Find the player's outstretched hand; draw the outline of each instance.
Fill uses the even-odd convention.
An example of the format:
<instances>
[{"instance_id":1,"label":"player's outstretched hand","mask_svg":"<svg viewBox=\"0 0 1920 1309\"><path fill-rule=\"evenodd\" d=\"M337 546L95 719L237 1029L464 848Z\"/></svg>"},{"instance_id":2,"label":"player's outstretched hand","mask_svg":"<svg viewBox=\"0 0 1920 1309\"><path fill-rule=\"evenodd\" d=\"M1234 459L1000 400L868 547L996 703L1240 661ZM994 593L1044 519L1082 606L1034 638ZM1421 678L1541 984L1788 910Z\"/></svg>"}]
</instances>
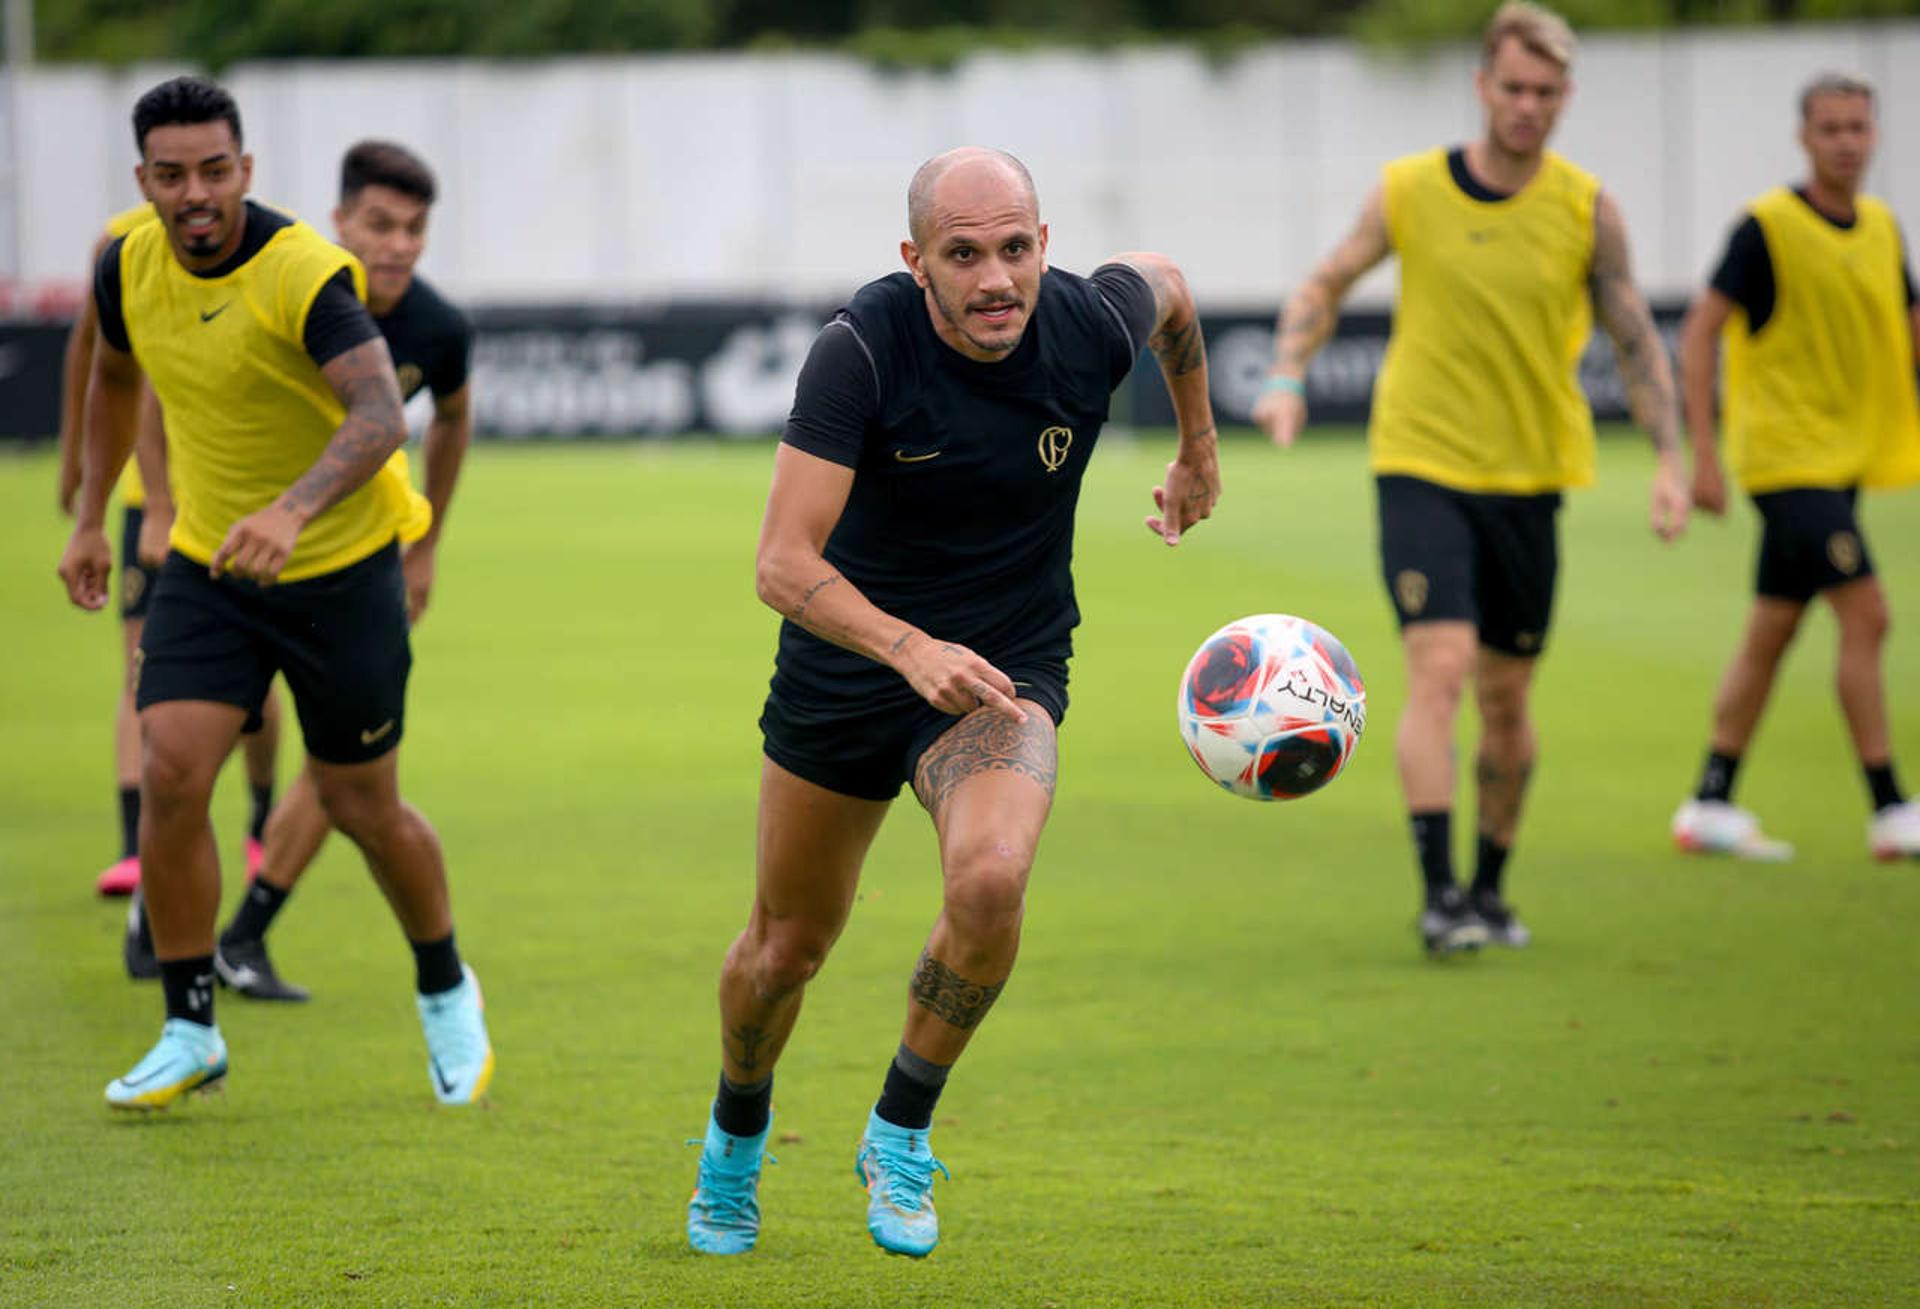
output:
<instances>
[{"instance_id":1,"label":"player's outstretched hand","mask_svg":"<svg viewBox=\"0 0 1920 1309\"><path fill-rule=\"evenodd\" d=\"M1263 392L1252 410L1252 420L1278 447L1287 448L1293 444L1306 421L1307 411L1304 396L1286 390L1277 389Z\"/></svg>"},{"instance_id":2,"label":"player's outstretched hand","mask_svg":"<svg viewBox=\"0 0 1920 1309\"><path fill-rule=\"evenodd\" d=\"M1164 485L1152 488L1152 497L1159 513L1145 518L1146 526L1170 546L1177 545L1182 534L1195 523L1209 517L1220 496L1221 482L1217 457L1217 440L1210 433L1204 440L1192 443L1168 466Z\"/></svg>"},{"instance_id":3,"label":"player's outstretched hand","mask_svg":"<svg viewBox=\"0 0 1920 1309\"><path fill-rule=\"evenodd\" d=\"M303 524L295 514L276 503L245 517L234 524L211 561L209 574L216 579L227 573L265 585L275 582L291 554Z\"/></svg>"},{"instance_id":4,"label":"player's outstretched hand","mask_svg":"<svg viewBox=\"0 0 1920 1309\"><path fill-rule=\"evenodd\" d=\"M1015 701L1016 689L1010 678L972 650L954 643L943 643L922 634L915 634L902 650L895 665L917 693L942 712L962 716L982 707L1003 713L1017 722L1025 722L1028 714Z\"/></svg>"},{"instance_id":5,"label":"player's outstretched hand","mask_svg":"<svg viewBox=\"0 0 1920 1309\"><path fill-rule=\"evenodd\" d=\"M136 541L136 557L143 567L150 569L158 569L164 561L169 548L169 541L173 520L172 514L168 512L156 512L150 500L149 505L143 514L141 528Z\"/></svg>"},{"instance_id":6,"label":"player's outstretched hand","mask_svg":"<svg viewBox=\"0 0 1920 1309\"><path fill-rule=\"evenodd\" d=\"M1650 494L1650 514L1653 531L1662 541L1670 542L1683 535L1689 516L1691 500L1678 455L1662 455L1653 478Z\"/></svg>"},{"instance_id":7,"label":"player's outstretched hand","mask_svg":"<svg viewBox=\"0 0 1920 1309\"><path fill-rule=\"evenodd\" d=\"M96 611L104 607L108 599L107 585L111 573L112 553L104 529L77 526L71 536L58 566L58 573L66 586L71 602L82 609Z\"/></svg>"},{"instance_id":8,"label":"player's outstretched hand","mask_svg":"<svg viewBox=\"0 0 1920 1309\"><path fill-rule=\"evenodd\" d=\"M1692 483L1692 504L1700 510L1717 517L1724 515L1727 505L1727 493L1723 469L1717 458L1704 458L1696 461Z\"/></svg>"},{"instance_id":9,"label":"player's outstretched hand","mask_svg":"<svg viewBox=\"0 0 1920 1309\"><path fill-rule=\"evenodd\" d=\"M420 541L406 548L402 563L409 625L418 624L428 604L436 573L435 547L427 541Z\"/></svg>"}]
</instances>

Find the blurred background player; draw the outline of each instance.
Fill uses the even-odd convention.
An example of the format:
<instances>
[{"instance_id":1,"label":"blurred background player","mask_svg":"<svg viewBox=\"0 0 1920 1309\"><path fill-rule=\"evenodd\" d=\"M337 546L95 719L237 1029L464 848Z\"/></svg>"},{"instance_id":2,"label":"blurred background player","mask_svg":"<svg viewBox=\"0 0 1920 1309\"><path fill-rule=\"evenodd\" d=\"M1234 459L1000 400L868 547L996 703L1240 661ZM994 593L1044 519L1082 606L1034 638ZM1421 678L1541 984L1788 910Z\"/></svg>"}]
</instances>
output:
<instances>
[{"instance_id":1,"label":"blurred background player","mask_svg":"<svg viewBox=\"0 0 1920 1309\"><path fill-rule=\"evenodd\" d=\"M688 1215L689 1243L702 1252L736 1255L753 1247L760 1227L756 1188L770 1121L773 1071L796 1022L805 989L846 923L866 852L901 785L909 780L938 833L944 905L910 981L905 1030L856 1153L873 1240L891 1252L924 1257L938 1240L928 1128L949 1072L1010 976L1017 954L1027 877L1052 801L1076 607L1070 566L1079 485L1115 390L1145 345L1160 359L1181 436L1148 525L1169 544L1210 511L1220 490L1204 348L1193 303L1178 269L1157 254L1122 255L1083 278L1046 267L1047 232L1028 170L1004 152L967 148L940 154L917 171L909 190L908 270L865 285L814 340L778 452L758 550L758 594L785 618L764 715L756 889L748 924L728 952L719 983L723 1066Z\"/></svg>"},{"instance_id":2,"label":"blurred background player","mask_svg":"<svg viewBox=\"0 0 1920 1309\"><path fill-rule=\"evenodd\" d=\"M110 244L95 273L97 328L75 529L58 569L73 602L88 610L104 607L112 560L103 527L107 494L131 443L143 372L161 400L178 511L136 664L136 699L144 739L140 860L167 1012L160 1041L104 1094L113 1109L164 1108L181 1095L225 1078L228 1050L214 1022L213 953L221 874L207 816L214 775L278 671L296 700L315 785L331 820L358 844L410 942L434 1093L443 1103L470 1103L486 1092L494 1067L477 982L457 952L440 845L431 825L398 796L397 761L410 656L397 534L412 511L413 491L389 460L406 435L389 349L362 303L360 264L305 225L245 198L252 173L233 99L212 82L185 76L154 87L135 105L136 177L160 217Z\"/></svg>"},{"instance_id":3,"label":"blurred background player","mask_svg":"<svg viewBox=\"0 0 1920 1309\"><path fill-rule=\"evenodd\" d=\"M1538 747L1528 706L1532 677L1548 633L1557 569L1557 517L1563 489L1592 483L1595 460L1592 416L1576 375L1595 314L1613 340L1632 413L1659 455L1651 490L1651 526L1663 540L1683 531L1688 509L1671 372L1645 301L1632 281L1625 218L1595 178L1546 148L1570 89L1574 34L1559 16L1530 3L1504 4L1487 27L1475 86L1485 114L1484 136L1464 147L1440 148L1389 163L1351 232L1284 307L1272 371L1254 411L1255 421L1281 446L1290 445L1305 421L1304 380L1309 362L1333 332L1340 303L1357 278L1392 254L1400 259L1400 295L1369 424L1370 463L1377 480L1383 573L1402 631L1409 686L1396 737L1396 759L1426 893L1418 928L1429 952L1444 953L1491 941L1521 947L1531 938L1503 897L1503 876ZM1469 682L1480 712L1477 869L1469 892L1457 886L1453 866L1454 722Z\"/></svg>"},{"instance_id":4,"label":"blurred background player","mask_svg":"<svg viewBox=\"0 0 1920 1309\"><path fill-rule=\"evenodd\" d=\"M1905 799L1895 778L1882 663L1890 611L1855 513L1859 487L1900 487L1920 481L1920 403L1914 386L1920 311L1902 235L1888 206L1859 192L1876 142L1875 98L1866 82L1830 73L1815 80L1801 94L1799 138L1810 168L1803 186L1775 188L1750 203L1706 289L1695 299L1682 328L1682 363L1687 419L1695 454L1694 502L1717 517L1728 507L1714 404L1721 336L1727 349L1722 405L1729 463L1740 487L1752 497L1763 523L1753 607L1715 698L1710 750L1696 793L1675 812L1671 832L1681 849L1763 859L1790 858L1792 846L1764 835L1754 814L1731 803L1737 768L1753 737L1784 654L1816 595L1828 601L1838 627L1836 691L1870 794L1867 846L1878 859L1920 855L1920 805Z\"/></svg>"},{"instance_id":5,"label":"blurred background player","mask_svg":"<svg viewBox=\"0 0 1920 1309\"><path fill-rule=\"evenodd\" d=\"M418 622L427 608L435 577L438 545L471 436L469 369L473 333L465 316L414 270L425 249L430 212L438 189L427 163L399 144L366 140L351 147L342 159L338 205L332 217L341 243L362 262L368 277L367 306L389 347L404 401L426 388L432 393L433 413L424 438L425 498L431 512L415 513L401 530L409 625ZM213 966L224 985L257 999L302 1001L309 992L277 976L264 937L297 881L314 860L331 829L309 771L302 770L268 820L263 864L217 944ZM405 452L395 452L400 469L406 470Z\"/></svg>"},{"instance_id":6,"label":"blurred background player","mask_svg":"<svg viewBox=\"0 0 1920 1309\"><path fill-rule=\"evenodd\" d=\"M116 708L114 746L120 828L120 856L96 878L96 891L105 897L135 894L140 879L137 849L140 803L140 737L132 690L133 656L137 650L158 561L164 555L165 523L149 536L148 560L141 557L141 541L146 501L145 487L136 461L128 460L117 487L123 504L119 603L125 669ZM83 299L63 357L61 424L59 434L59 504L70 517L81 480L80 451L97 319L91 296ZM245 864L251 876L263 857L263 831L273 803L280 718L278 696L270 696L263 708L260 730L244 735L243 750L253 806L243 847ZM111 218L92 252L95 264L109 242L156 218L152 206L144 202ZM138 909L130 914L129 970L142 977L156 976L143 962ZM144 427L156 429L163 420L156 399L144 385L138 422Z\"/></svg>"}]
</instances>

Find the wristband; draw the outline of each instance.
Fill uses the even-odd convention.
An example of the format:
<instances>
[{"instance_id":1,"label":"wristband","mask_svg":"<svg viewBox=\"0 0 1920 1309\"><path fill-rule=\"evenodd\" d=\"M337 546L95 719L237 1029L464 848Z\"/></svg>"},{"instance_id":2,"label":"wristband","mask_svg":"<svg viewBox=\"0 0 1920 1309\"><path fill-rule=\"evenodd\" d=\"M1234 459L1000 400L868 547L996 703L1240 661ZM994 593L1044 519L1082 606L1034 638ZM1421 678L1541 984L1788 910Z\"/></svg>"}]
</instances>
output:
<instances>
[{"instance_id":1,"label":"wristband","mask_svg":"<svg viewBox=\"0 0 1920 1309\"><path fill-rule=\"evenodd\" d=\"M1304 397L1305 387L1301 379L1283 375L1271 375L1264 380L1259 393L1263 395L1279 391L1283 391L1296 396Z\"/></svg>"}]
</instances>

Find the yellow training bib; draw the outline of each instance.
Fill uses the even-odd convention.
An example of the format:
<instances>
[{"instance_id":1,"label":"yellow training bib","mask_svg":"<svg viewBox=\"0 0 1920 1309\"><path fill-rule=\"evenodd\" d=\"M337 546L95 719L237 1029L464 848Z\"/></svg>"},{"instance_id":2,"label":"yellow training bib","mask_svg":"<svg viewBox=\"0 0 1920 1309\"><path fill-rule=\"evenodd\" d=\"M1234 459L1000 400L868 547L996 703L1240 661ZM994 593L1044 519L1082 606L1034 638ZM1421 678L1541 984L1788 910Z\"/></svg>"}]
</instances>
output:
<instances>
[{"instance_id":1,"label":"yellow training bib","mask_svg":"<svg viewBox=\"0 0 1920 1309\"><path fill-rule=\"evenodd\" d=\"M1482 201L1466 194L1452 176L1445 147L1395 160L1384 168L1382 192L1390 241L1400 261L1400 291L1388 350L1375 388L1369 434L1372 469L1378 474L1405 474L1475 493L1533 494L1590 484L1594 479L1593 424L1576 372L1591 328L1590 278L1598 181L1551 151L1525 189L1502 201Z\"/></svg>"},{"instance_id":2,"label":"yellow training bib","mask_svg":"<svg viewBox=\"0 0 1920 1309\"><path fill-rule=\"evenodd\" d=\"M1756 333L1741 312L1730 317L1722 333L1726 348L1723 406L1728 463L1743 490L1756 493L1795 487L1901 486L1920 481L1920 396L1916 396L1914 348L1903 274L1904 255L1897 225L1888 207L1870 196L1858 198L1854 226L1840 229L1785 187L1769 191L1749 206L1765 237L1776 288L1774 309Z\"/></svg>"}]
</instances>

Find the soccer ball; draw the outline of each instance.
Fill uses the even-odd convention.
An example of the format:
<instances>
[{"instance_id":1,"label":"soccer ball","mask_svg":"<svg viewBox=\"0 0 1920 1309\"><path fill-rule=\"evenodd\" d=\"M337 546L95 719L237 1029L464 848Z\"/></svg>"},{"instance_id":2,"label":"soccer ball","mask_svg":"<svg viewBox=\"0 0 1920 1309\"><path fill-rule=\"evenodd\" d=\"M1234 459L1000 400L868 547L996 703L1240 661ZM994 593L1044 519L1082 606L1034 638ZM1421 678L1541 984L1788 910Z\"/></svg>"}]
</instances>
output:
<instances>
[{"instance_id":1,"label":"soccer ball","mask_svg":"<svg viewBox=\"0 0 1920 1309\"><path fill-rule=\"evenodd\" d=\"M1339 774L1352 756L1365 727L1365 690L1359 671L1344 646L1324 628L1292 615L1266 614L1242 618L1219 629L1204 641L1187 665L1179 688L1178 715L1183 739L1199 768L1226 791L1255 800L1294 799L1316 791Z\"/></svg>"}]
</instances>

